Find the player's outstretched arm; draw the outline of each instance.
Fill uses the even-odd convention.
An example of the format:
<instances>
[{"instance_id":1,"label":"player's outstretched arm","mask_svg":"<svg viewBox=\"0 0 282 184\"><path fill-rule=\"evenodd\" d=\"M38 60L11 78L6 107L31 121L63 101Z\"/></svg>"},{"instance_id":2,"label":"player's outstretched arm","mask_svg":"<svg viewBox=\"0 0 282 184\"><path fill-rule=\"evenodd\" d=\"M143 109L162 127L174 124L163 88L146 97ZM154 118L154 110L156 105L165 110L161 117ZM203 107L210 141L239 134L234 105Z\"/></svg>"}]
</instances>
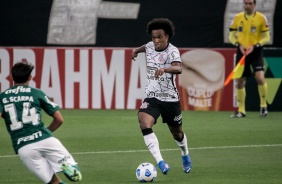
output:
<instances>
[{"instance_id":1,"label":"player's outstretched arm","mask_svg":"<svg viewBox=\"0 0 282 184\"><path fill-rule=\"evenodd\" d=\"M143 45L135 49L133 49L131 56L132 60L136 61L135 60L135 59L138 55L138 53L142 52L146 52L145 45Z\"/></svg>"},{"instance_id":2,"label":"player's outstretched arm","mask_svg":"<svg viewBox=\"0 0 282 184\"><path fill-rule=\"evenodd\" d=\"M51 123L48 127L48 129L52 132L53 132L61 126L63 122L63 118L60 112L58 111L57 111L51 116L53 117L53 121Z\"/></svg>"},{"instance_id":3,"label":"player's outstretched arm","mask_svg":"<svg viewBox=\"0 0 282 184\"><path fill-rule=\"evenodd\" d=\"M157 78L164 74L165 73L181 74L182 72L182 66L181 62L173 62L171 66L167 68L161 68L156 70L155 73L155 77L157 77Z\"/></svg>"}]
</instances>

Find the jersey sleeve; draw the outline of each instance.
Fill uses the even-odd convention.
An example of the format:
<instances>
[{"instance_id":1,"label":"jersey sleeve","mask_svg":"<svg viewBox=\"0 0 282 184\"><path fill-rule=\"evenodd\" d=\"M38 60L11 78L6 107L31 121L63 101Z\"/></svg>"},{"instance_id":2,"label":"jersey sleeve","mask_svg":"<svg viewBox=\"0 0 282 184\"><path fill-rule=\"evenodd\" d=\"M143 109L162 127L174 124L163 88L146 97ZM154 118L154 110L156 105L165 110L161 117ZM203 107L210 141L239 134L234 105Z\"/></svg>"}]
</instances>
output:
<instances>
[{"instance_id":1,"label":"jersey sleeve","mask_svg":"<svg viewBox=\"0 0 282 184\"><path fill-rule=\"evenodd\" d=\"M262 30L261 28L262 32L265 32L269 30L268 20L267 20L266 16L263 15L263 19Z\"/></svg>"},{"instance_id":2,"label":"jersey sleeve","mask_svg":"<svg viewBox=\"0 0 282 184\"><path fill-rule=\"evenodd\" d=\"M51 116L52 115L58 110L60 109L59 105L58 105L51 100L43 91L40 91L40 96L39 98L41 103L41 107L47 114Z\"/></svg>"},{"instance_id":3,"label":"jersey sleeve","mask_svg":"<svg viewBox=\"0 0 282 184\"><path fill-rule=\"evenodd\" d=\"M235 15L232 21L231 22L229 29L231 31L237 31L238 27L237 23L238 21L237 22L238 15L239 14Z\"/></svg>"},{"instance_id":4,"label":"jersey sleeve","mask_svg":"<svg viewBox=\"0 0 282 184\"><path fill-rule=\"evenodd\" d=\"M177 62L175 61L180 62L181 62L180 54L178 49L175 47L174 47L170 50L169 54L169 58L171 62L172 63L173 62Z\"/></svg>"},{"instance_id":5,"label":"jersey sleeve","mask_svg":"<svg viewBox=\"0 0 282 184\"><path fill-rule=\"evenodd\" d=\"M155 48L154 47L154 43L151 41L149 42L146 44L145 45L145 49L147 53L149 50L154 50Z\"/></svg>"}]
</instances>

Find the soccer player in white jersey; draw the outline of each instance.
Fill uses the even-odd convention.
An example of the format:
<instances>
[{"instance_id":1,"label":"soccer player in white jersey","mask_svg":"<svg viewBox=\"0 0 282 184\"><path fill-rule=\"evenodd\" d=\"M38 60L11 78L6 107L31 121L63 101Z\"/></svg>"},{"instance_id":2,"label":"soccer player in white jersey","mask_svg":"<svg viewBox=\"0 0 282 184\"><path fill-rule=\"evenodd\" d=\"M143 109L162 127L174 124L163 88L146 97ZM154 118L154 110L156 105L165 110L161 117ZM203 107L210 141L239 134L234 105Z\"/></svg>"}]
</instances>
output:
<instances>
[{"instance_id":1,"label":"soccer player in white jersey","mask_svg":"<svg viewBox=\"0 0 282 184\"><path fill-rule=\"evenodd\" d=\"M31 73L34 67L26 61L16 63L11 69L11 76L15 84L11 87L0 93L0 117L4 118L7 129L10 135L15 153L19 155L20 158L28 169L43 182L49 184L64 184L56 174L58 172L62 171L69 180L75 182L80 181L82 177L81 173L75 161L72 156L62 144L59 140L52 136L52 132L59 128L63 122L63 118L59 110L59 106L50 100L42 90L28 86L29 82L32 78ZM47 114L53 118L51 124L46 128L42 121L42 113L41 109L43 109Z\"/></svg>"},{"instance_id":2,"label":"soccer player in white jersey","mask_svg":"<svg viewBox=\"0 0 282 184\"><path fill-rule=\"evenodd\" d=\"M177 91L175 79L177 74L181 74L182 70L181 60L179 50L168 41L174 34L174 27L172 22L166 18L157 18L150 21L147 25L147 32L153 40L133 50L132 55L132 59L135 60L139 52L145 52L146 56L147 70L147 84L145 90L145 97L138 113L138 119L145 143L151 153L156 160L158 166L163 174L167 174L170 169L169 165L164 160L160 151L158 139L152 129L152 128L161 114L163 123L166 123L176 143L181 150L183 171L188 174L192 167L192 165L188 148L187 138L182 129L182 117L178 89Z\"/></svg>"}]
</instances>

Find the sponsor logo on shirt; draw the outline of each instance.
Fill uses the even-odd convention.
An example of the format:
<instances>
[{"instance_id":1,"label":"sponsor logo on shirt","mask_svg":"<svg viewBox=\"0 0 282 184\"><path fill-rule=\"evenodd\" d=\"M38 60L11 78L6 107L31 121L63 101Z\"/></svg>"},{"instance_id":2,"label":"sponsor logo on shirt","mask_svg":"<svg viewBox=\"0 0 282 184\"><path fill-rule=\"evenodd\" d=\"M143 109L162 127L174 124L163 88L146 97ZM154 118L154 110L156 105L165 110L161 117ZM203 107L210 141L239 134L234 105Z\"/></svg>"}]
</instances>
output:
<instances>
[{"instance_id":1,"label":"sponsor logo on shirt","mask_svg":"<svg viewBox=\"0 0 282 184\"><path fill-rule=\"evenodd\" d=\"M19 138L17 142L18 146L21 142L25 142L34 140L42 136L42 132L41 131L37 131L39 132L36 132L31 135Z\"/></svg>"},{"instance_id":2,"label":"sponsor logo on shirt","mask_svg":"<svg viewBox=\"0 0 282 184\"><path fill-rule=\"evenodd\" d=\"M154 97L169 97L169 93L159 93L151 92L150 91L149 96Z\"/></svg>"},{"instance_id":3,"label":"sponsor logo on shirt","mask_svg":"<svg viewBox=\"0 0 282 184\"><path fill-rule=\"evenodd\" d=\"M9 89L5 91L5 94L12 94L10 93L18 94L20 92L25 92L30 93L31 92L31 88L27 87L27 88L23 86L18 86L17 88L13 89Z\"/></svg>"}]
</instances>

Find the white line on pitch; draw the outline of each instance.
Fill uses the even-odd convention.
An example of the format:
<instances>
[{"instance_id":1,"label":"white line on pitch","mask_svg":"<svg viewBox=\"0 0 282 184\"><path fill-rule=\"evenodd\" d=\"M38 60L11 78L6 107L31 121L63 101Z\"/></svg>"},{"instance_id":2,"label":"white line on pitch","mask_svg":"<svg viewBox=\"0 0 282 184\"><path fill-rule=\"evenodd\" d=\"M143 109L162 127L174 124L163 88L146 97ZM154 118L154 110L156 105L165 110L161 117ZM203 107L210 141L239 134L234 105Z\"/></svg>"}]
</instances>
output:
<instances>
[{"instance_id":1,"label":"white line on pitch","mask_svg":"<svg viewBox=\"0 0 282 184\"><path fill-rule=\"evenodd\" d=\"M232 146L227 146L209 147L203 147L193 148L189 148L189 150L197 150L214 149L221 149L238 148L243 148L260 147L278 147L282 146L282 144L269 144L265 145L250 145ZM71 153L74 154L99 154L103 153L103 154L120 153L130 153L141 152L145 152L149 150L125 150L123 151L105 151L89 152L85 152ZM179 149L180 148L177 148L173 149L161 149L161 151L178 151Z\"/></svg>"},{"instance_id":2,"label":"white line on pitch","mask_svg":"<svg viewBox=\"0 0 282 184\"><path fill-rule=\"evenodd\" d=\"M189 148L189 150L198 150L215 149L221 149L244 148L261 147L281 147L282 145L282 144L268 144L266 145L250 145L232 146L226 146L208 147L203 147L193 148ZM82 152L70 153L74 155L93 154L104 154L121 153L130 153L141 152L145 152L149 150L125 150L123 151L106 151L88 152ZM15 157L18 155L3 155L5 156L0 156L0 158ZM178 148L176 149L161 149L161 151L174 151L179 150Z\"/></svg>"}]
</instances>

